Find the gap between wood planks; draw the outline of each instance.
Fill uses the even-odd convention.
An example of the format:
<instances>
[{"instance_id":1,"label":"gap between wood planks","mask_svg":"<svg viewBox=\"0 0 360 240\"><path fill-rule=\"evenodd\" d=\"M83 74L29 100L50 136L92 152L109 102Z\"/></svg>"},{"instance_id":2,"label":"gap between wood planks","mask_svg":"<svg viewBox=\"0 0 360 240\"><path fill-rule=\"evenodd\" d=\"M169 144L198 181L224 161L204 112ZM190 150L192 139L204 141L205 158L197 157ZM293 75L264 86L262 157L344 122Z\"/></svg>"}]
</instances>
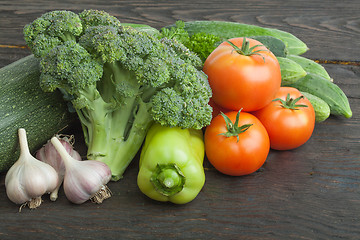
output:
<instances>
[{"instance_id":1,"label":"gap between wood planks","mask_svg":"<svg viewBox=\"0 0 360 240\"><path fill-rule=\"evenodd\" d=\"M312 59L316 62L320 64L332 64L347 65L360 66L360 61L348 61L332 60L314 59ZM28 46L24 45L6 45L0 44L0 48L7 48L24 49L29 49Z\"/></svg>"}]
</instances>

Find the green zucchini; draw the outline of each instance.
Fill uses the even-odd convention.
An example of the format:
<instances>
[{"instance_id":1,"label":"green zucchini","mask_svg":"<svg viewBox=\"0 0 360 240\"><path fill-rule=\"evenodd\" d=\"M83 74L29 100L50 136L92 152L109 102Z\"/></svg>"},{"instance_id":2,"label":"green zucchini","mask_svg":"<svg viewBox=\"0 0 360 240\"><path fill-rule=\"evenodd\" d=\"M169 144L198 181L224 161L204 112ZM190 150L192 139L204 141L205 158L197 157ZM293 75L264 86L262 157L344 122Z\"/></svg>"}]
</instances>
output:
<instances>
[{"instance_id":1,"label":"green zucchini","mask_svg":"<svg viewBox=\"0 0 360 240\"><path fill-rule=\"evenodd\" d=\"M322 122L326 120L330 115L330 108L328 104L325 101L318 97L312 94L305 92L301 92L303 96L305 96L310 102L314 109L315 113L315 118L316 122Z\"/></svg>"},{"instance_id":2,"label":"green zucchini","mask_svg":"<svg viewBox=\"0 0 360 240\"><path fill-rule=\"evenodd\" d=\"M281 71L282 85L286 85L294 83L298 80L303 77L307 74L306 72L299 64L292 60L287 58L281 57L277 57L277 59L279 63Z\"/></svg>"},{"instance_id":3,"label":"green zucchini","mask_svg":"<svg viewBox=\"0 0 360 240\"><path fill-rule=\"evenodd\" d=\"M286 57L294 61L300 65L306 72L316 74L321 76L329 80L329 81L333 81L324 67L318 63L312 60L301 56L293 55L289 55Z\"/></svg>"},{"instance_id":4,"label":"green zucchini","mask_svg":"<svg viewBox=\"0 0 360 240\"><path fill-rule=\"evenodd\" d=\"M347 118L352 117L352 113L348 99L344 92L334 83L319 75L308 73L306 76L298 80L294 84L289 84L286 86L294 87L303 92L307 92L316 96L323 100L329 105L330 109L330 113L333 115L343 116Z\"/></svg>"},{"instance_id":5,"label":"green zucchini","mask_svg":"<svg viewBox=\"0 0 360 240\"><path fill-rule=\"evenodd\" d=\"M0 172L7 171L14 162L18 159L19 153L18 139L17 134L18 128L25 128L27 132L28 142L30 150L33 154L39 148L56 133L72 123L75 115L69 113L67 106L60 92L55 93L46 93L42 91L39 85L39 61L33 55L29 55L0 69L0 164Z\"/></svg>"},{"instance_id":6,"label":"green zucchini","mask_svg":"<svg viewBox=\"0 0 360 240\"><path fill-rule=\"evenodd\" d=\"M185 27L184 29L188 31L189 35L196 33L203 32L217 36L226 39L237 37L265 36L271 36L279 39L284 42L287 48L289 54L300 55L306 52L308 48L306 44L298 38L292 34L284 31L272 28L266 28L254 25L244 24L235 22L217 21L190 21L185 23Z\"/></svg>"}]
</instances>

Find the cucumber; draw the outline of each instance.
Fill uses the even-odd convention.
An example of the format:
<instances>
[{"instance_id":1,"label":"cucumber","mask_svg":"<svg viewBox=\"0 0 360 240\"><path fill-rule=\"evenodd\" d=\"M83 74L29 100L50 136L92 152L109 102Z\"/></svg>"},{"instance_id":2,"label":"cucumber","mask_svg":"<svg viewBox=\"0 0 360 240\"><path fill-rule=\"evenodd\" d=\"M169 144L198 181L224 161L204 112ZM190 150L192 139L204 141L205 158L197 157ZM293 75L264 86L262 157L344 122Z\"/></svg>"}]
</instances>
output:
<instances>
[{"instance_id":1,"label":"cucumber","mask_svg":"<svg viewBox=\"0 0 360 240\"><path fill-rule=\"evenodd\" d=\"M220 37L226 39L237 37L265 36L271 36L279 39L284 42L287 48L289 54L298 55L305 53L308 49L307 45L302 41L298 38L292 34L284 31L272 28L266 28L254 25L244 24L235 22L217 21L189 21L184 23L186 24L184 29L188 31L189 35L200 32L204 32L206 33L215 35Z\"/></svg>"},{"instance_id":2,"label":"cucumber","mask_svg":"<svg viewBox=\"0 0 360 240\"><path fill-rule=\"evenodd\" d=\"M260 42L265 46L277 57L286 57L288 53L288 51L284 42L281 40L277 38L270 36L250 36L250 38L254 39Z\"/></svg>"},{"instance_id":3,"label":"cucumber","mask_svg":"<svg viewBox=\"0 0 360 240\"><path fill-rule=\"evenodd\" d=\"M305 92L301 92L303 96L305 96L310 102L314 109L315 113L315 121L318 122L322 122L326 120L330 115L330 108L328 104L325 101L318 97L312 94Z\"/></svg>"},{"instance_id":4,"label":"cucumber","mask_svg":"<svg viewBox=\"0 0 360 240\"><path fill-rule=\"evenodd\" d=\"M330 109L330 113L333 115L343 116L347 118L352 117L352 113L348 99L344 92L334 83L319 75L315 74L308 73L306 76L298 80L294 84L289 84L286 86L294 87L303 92L307 92L316 96L323 100L329 105Z\"/></svg>"},{"instance_id":5,"label":"cucumber","mask_svg":"<svg viewBox=\"0 0 360 240\"><path fill-rule=\"evenodd\" d=\"M316 74L321 76L329 80L330 81L332 81L332 79L329 75L325 68L323 66L312 60L301 56L293 55L289 55L286 57L294 61L300 65L306 72Z\"/></svg>"},{"instance_id":6,"label":"cucumber","mask_svg":"<svg viewBox=\"0 0 360 240\"><path fill-rule=\"evenodd\" d=\"M54 93L46 93L42 91L39 85L39 61L33 55L29 55L0 69L0 164L0 172L7 171L13 163L17 160L19 155L18 136L17 132L19 128L26 128L29 147L32 153L38 149L49 139L60 130L71 124L75 118L75 115L69 113L67 106L60 92Z\"/></svg>"},{"instance_id":7,"label":"cucumber","mask_svg":"<svg viewBox=\"0 0 360 240\"><path fill-rule=\"evenodd\" d=\"M299 64L292 60L287 58L281 57L277 57L277 59L280 65L281 73L282 85L286 85L295 83L298 80L303 77L307 74L306 72Z\"/></svg>"}]
</instances>

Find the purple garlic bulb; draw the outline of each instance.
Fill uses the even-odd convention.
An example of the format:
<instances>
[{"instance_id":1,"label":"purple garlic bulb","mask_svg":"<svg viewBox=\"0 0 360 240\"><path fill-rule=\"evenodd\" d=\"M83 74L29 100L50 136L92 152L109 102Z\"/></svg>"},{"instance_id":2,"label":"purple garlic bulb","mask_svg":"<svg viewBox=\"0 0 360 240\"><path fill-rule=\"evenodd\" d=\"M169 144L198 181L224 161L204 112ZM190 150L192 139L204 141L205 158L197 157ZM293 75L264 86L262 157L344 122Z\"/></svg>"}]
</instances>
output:
<instances>
[{"instance_id":1,"label":"purple garlic bulb","mask_svg":"<svg viewBox=\"0 0 360 240\"><path fill-rule=\"evenodd\" d=\"M58 198L58 192L60 187L63 182L64 177L65 173L65 166L64 162L62 158L54 146L51 142L52 141L48 141L42 148L37 151L36 156L37 159L50 165L55 169L58 174L58 176L59 180L58 185L55 190L51 192L50 197L51 200L54 201ZM57 135L56 137L60 142L63 146L66 152L73 158L79 161L81 161L82 160L80 155L76 150L75 151L71 142L71 137Z\"/></svg>"}]
</instances>

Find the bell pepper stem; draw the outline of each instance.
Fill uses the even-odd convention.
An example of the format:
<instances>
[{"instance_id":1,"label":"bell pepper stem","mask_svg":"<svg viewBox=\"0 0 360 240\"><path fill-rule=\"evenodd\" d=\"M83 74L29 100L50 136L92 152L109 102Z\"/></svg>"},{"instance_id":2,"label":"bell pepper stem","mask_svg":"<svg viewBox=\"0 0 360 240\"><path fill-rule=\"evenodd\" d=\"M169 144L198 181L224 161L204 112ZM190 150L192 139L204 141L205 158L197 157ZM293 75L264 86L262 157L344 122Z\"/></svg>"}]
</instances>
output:
<instances>
[{"instance_id":1,"label":"bell pepper stem","mask_svg":"<svg viewBox=\"0 0 360 240\"><path fill-rule=\"evenodd\" d=\"M166 196L170 196L174 195L182 190L184 186L186 180L184 175L181 171L179 167L174 163L169 163L171 164L158 164L156 168L151 177L151 181L157 191L162 194Z\"/></svg>"}]
</instances>

